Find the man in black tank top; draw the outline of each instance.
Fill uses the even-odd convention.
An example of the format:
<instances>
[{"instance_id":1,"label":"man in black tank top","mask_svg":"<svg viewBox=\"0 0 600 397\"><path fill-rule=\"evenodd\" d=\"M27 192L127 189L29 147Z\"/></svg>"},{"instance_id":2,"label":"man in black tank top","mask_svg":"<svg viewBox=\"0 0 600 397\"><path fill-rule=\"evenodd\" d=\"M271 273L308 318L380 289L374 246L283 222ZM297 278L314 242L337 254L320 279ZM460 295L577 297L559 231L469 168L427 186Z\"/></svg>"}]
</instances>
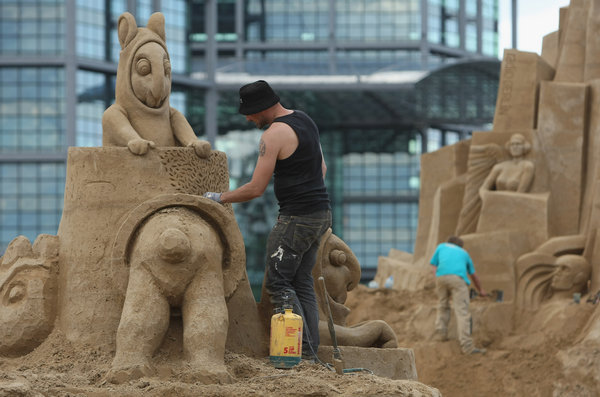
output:
<instances>
[{"instance_id":1,"label":"man in black tank top","mask_svg":"<svg viewBox=\"0 0 600 397\"><path fill-rule=\"evenodd\" d=\"M267 258L265 286L273 305L277 308L281 307L286 299L293 304L293 311L303 317L304 326L302 350L303 357L315 357L319 344L318 322L319 318L312 273L321 236L331 227L330 201L324 182L326 167L321 148L318 128L312 119L302 111L285 109L280 103L278 97L267 82L260 80L241 87L239 112L259 128L269 127L264 131L259 144L259 156L251 181L235 190L221 193L207 192L204 196L220 203L229 203L249 201L263 194L273 175L275 192L280 207L278 219L269 236L267 243Z\"/></svg>"}]
</instances>

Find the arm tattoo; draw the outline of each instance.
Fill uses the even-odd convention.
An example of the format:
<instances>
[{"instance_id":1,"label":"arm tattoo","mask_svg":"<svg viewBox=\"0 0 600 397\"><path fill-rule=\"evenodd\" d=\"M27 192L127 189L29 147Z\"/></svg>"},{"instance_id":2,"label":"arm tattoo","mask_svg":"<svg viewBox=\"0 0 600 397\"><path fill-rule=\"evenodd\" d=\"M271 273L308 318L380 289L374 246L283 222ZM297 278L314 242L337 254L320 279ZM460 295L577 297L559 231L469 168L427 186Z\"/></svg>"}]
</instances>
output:
<instances>
[{"instance_id":1,"label":"arm tattoo","mask_svg":"<svg viewBox=\"0 0 600 397\"><path fill-rule=\"evenodd\" d=\"M259 156L264 156L266 151L266 145L263 139L261 137L259 144Z\"/></svg>"}]
</instances>

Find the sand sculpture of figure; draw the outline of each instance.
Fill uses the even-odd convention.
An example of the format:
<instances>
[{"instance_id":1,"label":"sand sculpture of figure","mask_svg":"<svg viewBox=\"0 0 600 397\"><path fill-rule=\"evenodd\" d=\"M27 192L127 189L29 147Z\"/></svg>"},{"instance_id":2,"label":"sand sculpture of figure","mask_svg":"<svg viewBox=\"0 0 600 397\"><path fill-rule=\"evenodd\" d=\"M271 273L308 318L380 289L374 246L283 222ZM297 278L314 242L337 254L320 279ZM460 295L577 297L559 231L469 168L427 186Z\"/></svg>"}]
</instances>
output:
<instances>
[{"instance_id":1,"label":"sand sculpture of figure","mask_svg":"<svg viewBox=\"0 0 600 397\"><path fill-rule=\"evenodd\" d=\"M171 207L159 211L143 224L132 244L130 261L131 271L121 321L118 328L116 353L108 379L115 383L156 374L149 360L160 345L168 329L171 307L180 307L183 323L183 343L184 353L194 369L198 379L206 383L232 381L223 362L228 325L228 317L223 284L222 263L224 258L222 242L214 228L195 212L181 207Z\"/></svg>"},{"instance_id":2,"label":"sand sculpture of figure","mask_svg":"<svg viewBox=\"0 0 600 397\"><path fill-rule=\"evenodd\" d=\"M205 383L230 382L231 378L223 362L228 326L228 312L226 304L222 269L224 258L223 246L218 231L199 214L174 204L148 217L136 232L134 240L131 244L129 262L130 270L124 305L116 337L116 353L107 380L117 383L156 374L150 362L152 356L160 345L169 327L171 308L181 308L183 324L183 350L193 369L192 377ZM103 117L103 146L127 146L132 153L143 156L153 147L184 146L193 147L198 157L207 158L211 149L209 143L197 139L185 117L169 105L171 81L171 67L165 41L164 16L157 12L149 18L147 28L138 28L132 15L124 12L118 20L118 36L122 48L118 67L115 104L106 110Z\"/></svg>"},{"instance_id":3,"label":"sand sculpture of figure","mask_svg":"<svg viewBox=\"0 0 600 397\"><path fill-rule=\"evenodd\" d=\"M171 87L171 67L166 45L164 16L160 13L154 13L150 17L146 28L138 28L134 17L126 11L118 19L118 36L121 47L116 84L115 103L105 111L102 119L103 133L103 146L127 146L131 152L137 155L144 155L150 148L174 146L192 146L199 157L206 158L211 152L210 142L198 139L185 117L179 111L169 106L169 98Z\"/></svg>"},{"instance_id":4,"label":"sand sculpture of figure","mask_svg":"<svg viewBox=\"0 0 600 397\"><path fill-rule=\"evenodd\" d=\"M398 343L396 335L392 328L383 320L371 320L350 326L346 326L346 319L351 311L344 304L347 297L347 292L353 290L359 283L361 274L360 265L357 258L347 245L329 229L322 238L317 256L317 262L313 270L313 275L319 308L319 332L322 345L332 345L332 342L327 322L328 316L324 299L328 300L331 309L337 341L339 345L346 346L390 348L398 348ZM319 276L324 276L327 291L327 297L318 281Z\"/></svg>"},{"instance_id":5,"label":"sand sculpture of figure","mask_svg":"<svg viewBox=\"0 0 600 397\"><path fill-rule=\"evenodd\" d=\"M517 263L517 271L519 275L517 291L517 302L520 308L535 309L541 304L548 301L572 299L574 293L585 293L591 276L591 266L583 256L571 254L562 255L557 258L550 256L545 257L539 254L529 254L519 259Z\"/></svg>"},{"instance_id":6,"label":"sand sculpture of figure","mask_svg":"<svg viewBox=\"0 0 600 397\"><path fill-rule=\"evenodd\" d=\"M531 144L524 139L523 135L517 133L512 135L506 146L511 156L511 159L499 163L494 166L480 188L480 193L493 190L500 191L510 191L514 192L525 193L529 191L534 175L534 163L523 158L531 149Z\"/></svg>"},{"instance_id":7,"label":"sand sculpture of figure","mask_svg":"<svg viewBox=\"0 0 600 397\"><path fill-rule=\"evenodd\" d=\"M58 268L58 237L49 235L39 235L32 247L27 237L21 236L14 239L8 246L5 254L0 260L0 355L7 356L18 356L28 353L42 343L53 328L56 311L56 276Z\"/></svg>"}]
</instances>

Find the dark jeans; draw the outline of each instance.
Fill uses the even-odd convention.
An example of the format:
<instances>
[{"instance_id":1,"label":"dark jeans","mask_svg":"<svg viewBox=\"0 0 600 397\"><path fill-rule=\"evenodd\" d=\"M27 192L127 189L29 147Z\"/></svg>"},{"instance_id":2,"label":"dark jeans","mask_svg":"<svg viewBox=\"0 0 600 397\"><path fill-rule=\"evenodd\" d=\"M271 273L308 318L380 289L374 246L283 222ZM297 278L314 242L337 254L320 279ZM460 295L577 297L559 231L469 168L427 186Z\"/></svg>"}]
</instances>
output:
<instances>
[{"instance_id":1,"label":"dark jeans","mask_svg":"<svg viewBox=\"0 0 600 397\"><path fill-rule=\"evenodd\" d=\"M286 296L293 307L293 312L302 316L303 320L303 354L316 354L319 344L319 335L318 326L319 318L312 271L316 261L316 255L320 242L321 237L331 225L331 212L328 210L300 216L294 216L280 215L268 238L267 245L266 290L276 310L284 304Z\"/></svg>"}]
</instances>

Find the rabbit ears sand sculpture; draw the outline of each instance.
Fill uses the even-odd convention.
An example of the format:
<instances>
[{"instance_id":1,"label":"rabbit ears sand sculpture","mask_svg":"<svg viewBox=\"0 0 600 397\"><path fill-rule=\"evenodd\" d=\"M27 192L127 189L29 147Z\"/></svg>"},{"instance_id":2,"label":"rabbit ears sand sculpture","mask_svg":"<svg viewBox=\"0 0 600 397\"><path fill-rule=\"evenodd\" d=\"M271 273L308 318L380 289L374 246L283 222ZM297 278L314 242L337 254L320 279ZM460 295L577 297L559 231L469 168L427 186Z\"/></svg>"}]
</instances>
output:
<instances>
[{"instance_id":1,"label":"rabbit ears sand sculpture","mask_svg":"<svg viewBox=\"0 0 600 397\"><path fill-rule=\"evenodd\" d=\"M106 110L102 118L103 132L103 146L127 146L133 154L142 155L153 147L184 146L193 146L198 157L205 158L210 154L211 147L208 141L198 140L192 128L184 116L177 110L169 106L169 99L171 88L171 65L166 43L164 15L160 13L151 14L146 28L138 27L134 17L126 11L118 18L118 36L121 47L116 84L115 103Z\"/></svg>"}]
</instances>

